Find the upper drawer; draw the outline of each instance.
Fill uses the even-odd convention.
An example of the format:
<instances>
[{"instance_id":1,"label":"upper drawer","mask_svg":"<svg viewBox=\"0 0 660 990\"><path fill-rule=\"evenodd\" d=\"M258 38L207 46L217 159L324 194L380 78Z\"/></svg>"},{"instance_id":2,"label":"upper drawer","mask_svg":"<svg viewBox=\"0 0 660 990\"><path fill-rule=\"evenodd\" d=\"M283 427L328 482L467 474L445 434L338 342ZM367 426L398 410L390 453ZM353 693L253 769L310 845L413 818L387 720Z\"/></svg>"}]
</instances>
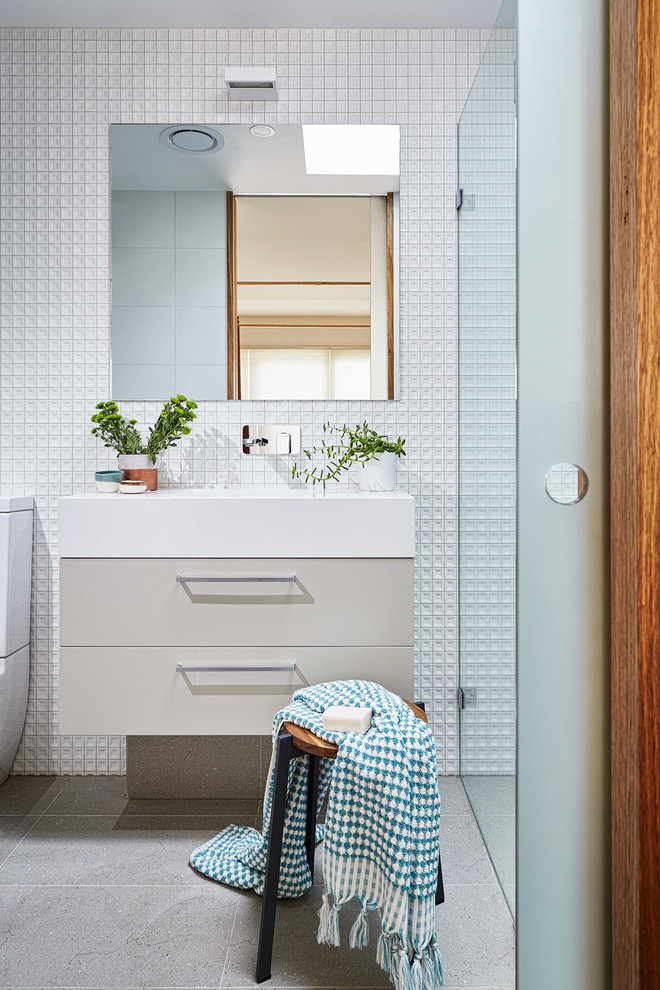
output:
<instances>
[{"instance_id":1,"label":"upper drawer","mask_svg":"<svg viewBox=\"0 0 660 990\"><path fill-rule=\"evenodd\" d=\"M265 559L61 559L61 642L63 646L147 646L296 645L407 646L413 643L413 561L409 559Z\"/></svg>"}]
</instances>

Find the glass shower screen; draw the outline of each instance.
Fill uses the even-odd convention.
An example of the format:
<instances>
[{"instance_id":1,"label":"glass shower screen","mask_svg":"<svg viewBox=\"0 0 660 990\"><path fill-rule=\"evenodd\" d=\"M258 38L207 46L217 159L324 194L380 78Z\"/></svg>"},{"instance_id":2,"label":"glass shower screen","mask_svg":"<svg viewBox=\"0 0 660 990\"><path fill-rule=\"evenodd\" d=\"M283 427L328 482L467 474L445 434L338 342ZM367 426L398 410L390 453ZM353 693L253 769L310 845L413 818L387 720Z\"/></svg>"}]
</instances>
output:
<instances>
[{"instance_id":1,"label":"glass shower screen","mask_svg":"<svg viewBox=\"0 0 660 990\"><path fill-rule=\"evenodd\" d=\"M462 780L511 911L515 912L516 591L516 205L515 6L506 0L487 46L458 125L459 337L459 504L460 761Z\"/></svg>"}]
</instances>

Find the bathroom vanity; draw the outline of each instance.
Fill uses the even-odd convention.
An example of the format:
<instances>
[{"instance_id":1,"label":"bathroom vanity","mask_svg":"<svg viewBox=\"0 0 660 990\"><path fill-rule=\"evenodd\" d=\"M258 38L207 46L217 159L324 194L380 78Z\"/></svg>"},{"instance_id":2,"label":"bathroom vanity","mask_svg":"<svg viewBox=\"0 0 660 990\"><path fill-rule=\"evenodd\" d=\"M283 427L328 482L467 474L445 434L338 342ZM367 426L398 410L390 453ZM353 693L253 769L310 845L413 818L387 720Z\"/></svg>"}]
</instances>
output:
<instances>
[{"instance_id":1,"label":"bathroom vanity","mask_svg":"<svg viewBox=\"0 0 660 990\"><path fill-rule=\"evenodd\" d=\"M328 680L352 678L375 680L402 696L413 696L413 594L414 500L404 493L328 494L287 489L166 490L144 495L76 495L59 500L61 592L60 731L65 734L186 736L269 734L273 716L299 687Z\"/></svg>"}]
</instances>

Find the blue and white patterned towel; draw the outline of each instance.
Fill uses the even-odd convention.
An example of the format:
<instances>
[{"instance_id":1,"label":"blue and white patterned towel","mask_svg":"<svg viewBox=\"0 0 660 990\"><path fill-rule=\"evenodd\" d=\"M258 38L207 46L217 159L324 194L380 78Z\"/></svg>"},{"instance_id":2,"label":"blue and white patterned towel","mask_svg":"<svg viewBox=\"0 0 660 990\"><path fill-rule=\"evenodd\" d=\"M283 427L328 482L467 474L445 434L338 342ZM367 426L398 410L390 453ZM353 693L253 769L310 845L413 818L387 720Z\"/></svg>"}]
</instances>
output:
<instances>
[{"instance_id":1,"label":"blue and white patterned towel","mask_svg":"<svg viewBox=\"0 0 660 990\"><path fill-rule=\"evenodd\" d=\"M318 934L319 942L339 945L338 912L343 904L355 897L360 909L349 935L350 947L364 947L369 937L367 912L379 909L382 929L378 940L377 958L397 990L431 990L442 985L442 972L436 937L434 904L437 880L440 802L432 732L400 699L379 685L362 681L342 681L318 685L296 691L289 706L275 716L273 727L274 744L285 720L305 727L339 746L336 760L320 760L319 801L330 783L323 854L324 887ZM265 795L263 835L247 827L232 826L192 852L190 863L196 870L224 883L263 892L273 790L274 746ZM308 758L290 763L288 791L278 897L300 897L312 884L305 851L305 812ZM336 704L373 708L372 728L365 734L331 732L322 727L322 712Z\"/></svg>"}]
</instances>

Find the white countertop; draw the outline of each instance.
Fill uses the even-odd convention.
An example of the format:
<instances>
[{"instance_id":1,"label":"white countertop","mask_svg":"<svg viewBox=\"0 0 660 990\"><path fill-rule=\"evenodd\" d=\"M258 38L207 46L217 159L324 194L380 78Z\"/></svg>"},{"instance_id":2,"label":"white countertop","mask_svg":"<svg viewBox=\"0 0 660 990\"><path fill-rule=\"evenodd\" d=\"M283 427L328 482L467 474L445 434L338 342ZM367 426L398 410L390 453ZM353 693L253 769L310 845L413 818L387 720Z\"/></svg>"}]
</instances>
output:
<instances>
[{"instance_id":1,"label":"white countertop","mask_svg":"<svg viewBox=\"0 0 660 990\"><path fill-rule=\"evenodd\" d=\"M137 495L86 493L59 499L59 550L62 557L219 557L232 558L265 557L412 557L414 553L414 499L405 492L353 493L325 491L317 489L264 488L168 489Z\"/></svg>"},{"instance_id":2,"label":"white countertop","mask_svg":"<svg viewBox=\"0 0 660 990\"><path fill-rule=\"evenodd\" d=\"M275 498L288 499L309 498L339 500L385 500L389 499L410 500L414 498L407 493L399 491L389 492L347 492L328 489L324 491L321 485L310 486L304 488L270 487L260 487L208 488L204 489L192 488L181 488L159 489L153 492L147 492L142 496L100 493L96 491L61 497L60 501L89 499L98 500L118 499L132 501L139 497L144 497L150 500L169 499L252 499Z\"/></svg>"}]
</instances>

